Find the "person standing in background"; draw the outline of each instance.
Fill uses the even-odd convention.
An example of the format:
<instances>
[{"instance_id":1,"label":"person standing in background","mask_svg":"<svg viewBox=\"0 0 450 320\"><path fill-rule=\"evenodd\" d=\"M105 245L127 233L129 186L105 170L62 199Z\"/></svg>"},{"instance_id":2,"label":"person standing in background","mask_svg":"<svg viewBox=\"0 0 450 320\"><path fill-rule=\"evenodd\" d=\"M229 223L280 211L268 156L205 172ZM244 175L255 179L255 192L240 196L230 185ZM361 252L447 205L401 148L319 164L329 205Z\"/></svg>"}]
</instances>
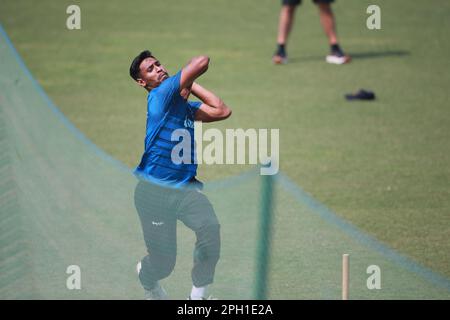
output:
<instances>
[{"instance_id":1,"label":"person standing in background","mask_svg":"<svg viewBox=\"0 0 450 320\"><path fill-rule=\"evenodd\" d=\"M312 0L318 6L319 10L320 20L326 35L327 35L330 46L330 53L326 58L326 62L334 64L344 64L350 62L351 58L345 54L339 45L336 30L336 25L334 15L330 5L335 0ZM293 25L296 7L301 4L301 0L282 0L282 8L280 13L278 34L277 43L278 43L276 52L273 56L273 62L276 64L284 64L288 62L287 57L286 44Z\"/></svg>"}]
</instances>

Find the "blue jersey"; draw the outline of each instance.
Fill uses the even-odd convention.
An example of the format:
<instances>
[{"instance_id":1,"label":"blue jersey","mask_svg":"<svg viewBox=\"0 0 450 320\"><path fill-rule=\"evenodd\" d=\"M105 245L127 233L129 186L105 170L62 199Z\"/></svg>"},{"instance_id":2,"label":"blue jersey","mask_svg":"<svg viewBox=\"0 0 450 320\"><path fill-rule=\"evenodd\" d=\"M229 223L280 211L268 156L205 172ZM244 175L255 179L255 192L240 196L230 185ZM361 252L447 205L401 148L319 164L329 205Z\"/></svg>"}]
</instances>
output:
<instances>
[{"instance_id":1,"label":"blue jersey","mask_svg":"<svg viewBox=\"0 0 450 320\"><path fill-rule=\"evenodd\" d=\"M192 181L196 175L197 165L195 162L194 125L195 114L202 102L185 101L180 94L180 86L181 70L176 75L168 78L164 81L156 88L150 91L147 98L147 116L145 146L145 150L140 163L135 170L135 174L140 177L160 183L176 187L180 187ZM183 140L172 141L172 133L178 129L184 129L188 131L190 135L191 157L190 163L183 163L177 164L173 162L171 156L173 148Z\"/></svg>"}]
</instances>

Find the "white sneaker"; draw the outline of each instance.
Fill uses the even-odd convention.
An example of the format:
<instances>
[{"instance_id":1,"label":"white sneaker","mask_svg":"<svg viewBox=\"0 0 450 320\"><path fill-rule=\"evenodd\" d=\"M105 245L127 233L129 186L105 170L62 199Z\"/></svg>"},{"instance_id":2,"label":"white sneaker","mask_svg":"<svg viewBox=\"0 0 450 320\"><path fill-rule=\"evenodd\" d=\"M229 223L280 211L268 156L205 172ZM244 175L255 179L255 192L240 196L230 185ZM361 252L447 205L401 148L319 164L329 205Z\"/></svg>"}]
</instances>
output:
<instances>
[{"instance_id":1,"label":"white sneaker","mask_svg":"<svg viewBox=\"0 0 450 320\"><path fill-rule=\"evenodd\" d=\"M326 62L331 64L335 64L339 65L347 63L351 61L351 57L347 55L340 56L331 54L326 57Z\"/></svg>"},{"instance_id":2,"label":"white sneaker","mask_svg":"<svg viewBox=\"0 0 450 320\"><path fill-rule=\"evenodd\" d=\"M187 300L218 300L218 298L214 297L211 295L207 298L204 298L204 297L196 299L192 299L190 295Z\"/></svg>"},{"instance_id":3,"label":"white sneaker","mask_svg":"<svg viewBox=\"0 0 450 320\"><path fill-rule=\"evenodd\" d=\"M156 286L151 290L144 289L144 296L145 300L168 300L169 298L168 294L167 293L161 285L157 282ZM142 268L142 266L141 262L137 262L136 269L138 276Z\"/></svg>"},{"instance_id":4,"label":"white sneaker","mask_svg":"<svg viewBox=\"0 0 450 320\"><path fill-rule=\"evenodd\" d=\"M168 294L166 292L162 286L158 283L157 283L155 287L151 290L148 290L144 289L145 292L144 297L145 295L145 300L169 300Z\"/></svg>"}]
</instances>

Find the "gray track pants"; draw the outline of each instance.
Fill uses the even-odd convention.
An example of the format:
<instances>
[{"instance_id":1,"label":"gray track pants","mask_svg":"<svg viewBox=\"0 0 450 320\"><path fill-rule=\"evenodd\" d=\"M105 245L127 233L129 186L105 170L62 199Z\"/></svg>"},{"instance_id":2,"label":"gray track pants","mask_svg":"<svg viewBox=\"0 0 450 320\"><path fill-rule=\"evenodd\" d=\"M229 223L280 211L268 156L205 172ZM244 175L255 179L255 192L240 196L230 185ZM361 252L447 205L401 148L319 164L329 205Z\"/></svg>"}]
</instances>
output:
<instances>
[{"instance_id":1,"label":"gray track pants","mask_svg":"<svg viewBox=\"0 0 450 320\"><path fill-rule=\"evenodd\" d=\"M177 234L176 230L177 220L181 221L189 228L195 232L197 240L195 246L193 267L191 272L193 284L197 287L205 286L213 282L215 268L220 255L220 226L211 203L203 193L196 189L172 189L162 187L140 180L135 189L135 205L140 219L148 254L141 260L142 268L139 275L141 283L145 289L150 290L157 281L170 275L175 265L177 249Z\"/></svg>"}]
</instances>

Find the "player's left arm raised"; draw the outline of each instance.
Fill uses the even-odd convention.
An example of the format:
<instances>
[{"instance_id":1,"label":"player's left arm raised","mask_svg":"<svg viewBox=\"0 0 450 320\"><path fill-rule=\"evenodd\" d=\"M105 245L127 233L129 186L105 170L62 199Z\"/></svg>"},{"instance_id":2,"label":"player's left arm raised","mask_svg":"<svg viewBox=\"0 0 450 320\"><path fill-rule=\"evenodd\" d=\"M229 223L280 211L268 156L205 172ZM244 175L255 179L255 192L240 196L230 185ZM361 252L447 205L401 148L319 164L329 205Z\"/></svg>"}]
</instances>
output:
<instances>
[{"instance_id":1,"label":"player's left arm raised","mask_svg":"<svg viewBox=\"0 0 450 320\"><path fill-rule=\"evenodd\" d=\"M195 120L205 122L211 122L223 120L227 118L231 115L232 111L220 98L210 91L204 88L198 84L194 82L191 88L191 93L203 102L195 114Z\"/></svg>"}]
</instances>

